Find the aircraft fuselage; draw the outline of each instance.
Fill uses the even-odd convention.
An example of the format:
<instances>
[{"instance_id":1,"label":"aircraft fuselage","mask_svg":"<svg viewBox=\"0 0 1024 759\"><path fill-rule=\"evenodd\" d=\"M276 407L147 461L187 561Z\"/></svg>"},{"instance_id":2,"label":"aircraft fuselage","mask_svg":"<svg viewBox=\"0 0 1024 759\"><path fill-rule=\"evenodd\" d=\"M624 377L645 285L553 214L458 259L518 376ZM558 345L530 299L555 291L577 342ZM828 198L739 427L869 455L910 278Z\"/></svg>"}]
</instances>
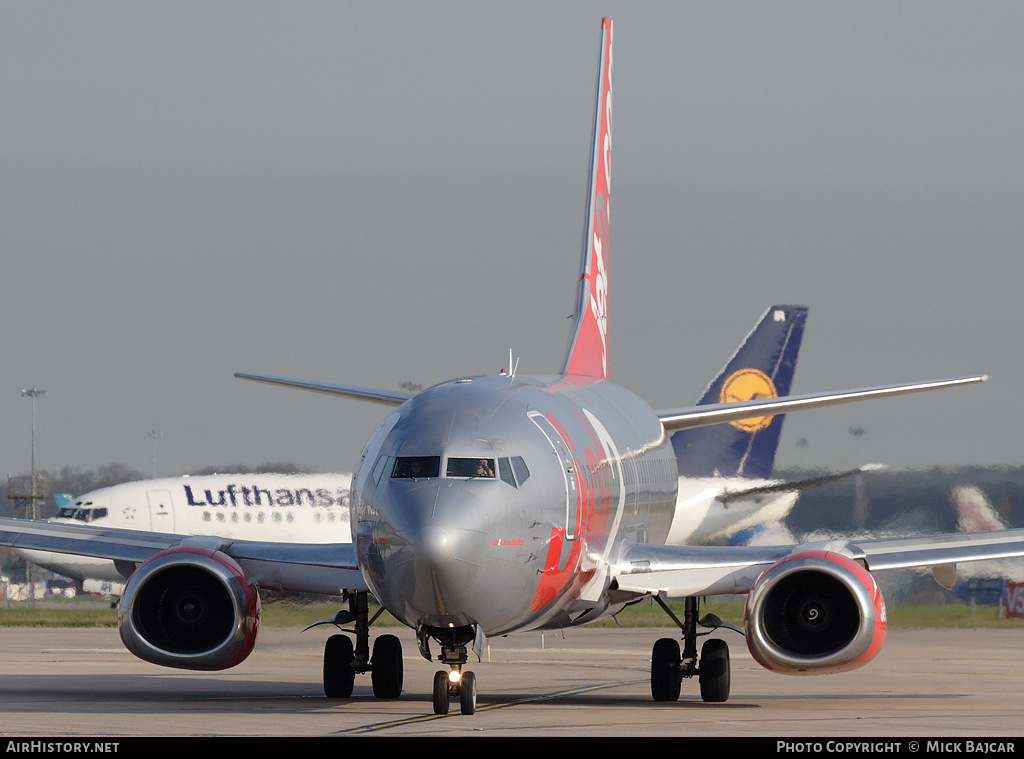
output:
<instances>
[{"instance_id":1,"label":"aircraft fuselage","mask_svg":"<svg viewBox=\"0 0 1024 759\"><path fill-rule=\"evenodd\" d=\"M590 621L613 610L603 570L619 539L663 544L671 523L678 482L674 452L654 412L642 399L612 382L579 377L526 377L486 376L453 380L428 389L399 407L378 429L365 448L354 477L352 529L360 566L375 596L406 625L431 632L479 627L489 636L519 629L563 626Z\"/></svg>"}]
</instances>

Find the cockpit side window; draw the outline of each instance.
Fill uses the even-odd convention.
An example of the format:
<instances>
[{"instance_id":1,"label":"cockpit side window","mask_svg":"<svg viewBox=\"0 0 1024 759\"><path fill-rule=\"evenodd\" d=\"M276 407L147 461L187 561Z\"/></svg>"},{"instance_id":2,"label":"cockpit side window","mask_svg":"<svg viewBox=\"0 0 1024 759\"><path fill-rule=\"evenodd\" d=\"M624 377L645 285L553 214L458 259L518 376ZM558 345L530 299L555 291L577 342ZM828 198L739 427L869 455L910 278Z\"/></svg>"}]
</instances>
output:
<instances>
[{"instance_id":1,"label":"cockpit side window","mask_svg":"<svg viewBox=\"0 0 1024 759\"><path fill-rule=\"evenodd\" d=\"M523 458L519 456L515 456L511 458L511 462L515 478L519 486L522 486L530 476L530 472Z\"/></svg>"},{"instance_id":2,"label":"cockpit side window","mask_svg":"<svg viewBox=\"0 0 1024 759\"><path fill-rule=\"evenodd\" d=\"M382 475L385 469L389 457L382 453L374 464L373 468L371 471L371 479L375 485L379 484Z\"/></svg>"},{"instance_id":3,"label":"cockpit side window","mask_svg":"<svg viewBox=\"0 0 1024 759\"><path fill-rule=\"evenodd\" d=\"M407 478L415 479L424 478L439 477L440 456L413 456L411 457L398 457L392 470L391 477L396 479Z\"/></svg>"},{"instance_id":4,"label":"cockpit side window","mask_svg":"<svg viewBox=\"0 0 1024 759\"><path fill-rule=\"evenodd\" d=\"M513 474L510 461L507 457L498 458L498 470L500 479L507 484L516 487L516 483Z\"/></svg>"},{"instance_id":5,"label":"cockpit side window","mask_svg":"<svg viewBox=\"0 0 1024 759\"><path fill-rule=\"evenodd\" d=\"M462 458L452 457L447 460L446 477L472 477L495 478L495 463L493 458Z\"/></svg>"}]
</instances>

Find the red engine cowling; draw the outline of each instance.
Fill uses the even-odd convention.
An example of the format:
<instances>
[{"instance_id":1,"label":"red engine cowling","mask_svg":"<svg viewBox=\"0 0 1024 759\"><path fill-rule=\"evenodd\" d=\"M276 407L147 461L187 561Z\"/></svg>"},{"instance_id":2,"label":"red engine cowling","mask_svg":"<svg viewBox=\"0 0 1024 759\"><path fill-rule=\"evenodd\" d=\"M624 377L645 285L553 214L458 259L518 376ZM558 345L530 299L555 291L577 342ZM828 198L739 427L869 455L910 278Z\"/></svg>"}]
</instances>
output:
<instances>
[{"instance_id":1,"label":"red engine cowling","mask_svg":"<svg viewBox=\"0 0 1024 759\"><path fill-rule=\"evenodd\" d=\"M748 596L745 617L745 624L748 647L756 661L770 670L790 674L826 674L854 669L868 663L878 654L884 642L887 627L884 599L873 578L862 566L843 555L825 551L809 551L782 560L764 572L757 580Z\"/></svg>"},{"instance_id":2,"label":"red engine cowling","mask_svg":"<svg viewBox=\"0 0 1024 759\"><path fill-rule=\"evenodd\" d=\"M260 600L256 585L233 559L222 552L196 546L181 546L159 553L144 563L129 578L120 601L119 626L122 641L133 654L149 662L165 666L197 670L221 670L237 665L249 655L255 643L259 624Z\"/></svg>"}]
</instances>

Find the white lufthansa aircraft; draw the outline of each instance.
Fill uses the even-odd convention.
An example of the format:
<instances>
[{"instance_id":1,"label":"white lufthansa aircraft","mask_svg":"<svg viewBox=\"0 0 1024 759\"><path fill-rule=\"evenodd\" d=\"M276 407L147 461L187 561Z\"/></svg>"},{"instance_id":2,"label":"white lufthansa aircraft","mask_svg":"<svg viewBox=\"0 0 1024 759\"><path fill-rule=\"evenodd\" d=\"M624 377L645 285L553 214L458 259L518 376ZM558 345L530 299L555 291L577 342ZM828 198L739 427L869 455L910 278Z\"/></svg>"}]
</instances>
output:
<instances>
[{"instance_id":1,"label":"white lufthansa aircraft","mask_svg":"<svg viewBox=\"0 0 1024 759\"><path fill-rule=\"evenodd\" d=\"M698 653L698 627L719 625L710 615L698 622L699 599L716 594L748 594L743 634L756 661L776 672L814 674L863 666L879 652L886 634L885 604L871 573L896 567L937 566L1024 554L1024 530L1013 530L885 540L766 547L666 545L676 507L679 472L671 435L681 430L742 422L753 425L774 414L979 382L980 376L830 393L756 398L659 411L609 379L608 304L612 73L612 21L603 20L584 242L569 348L560 371L549 376L478 376L454 378L416 394L247 374L240 377L381 404L391 410L367 442L353 475L350 540L323 544L227 539L216 532L196 537L0 519L0 544L105 557L137 565L126 585L119 612L120 637L133 653L157 665L216 670L240 663L254 647L260 610L259 588L347 596L349 606L330 621L353 627L328 638L323 667L325 693L335 698L351 695L356 674L369 672L376 697L395 698L403 691L402 647L394 634L371 639L370 595L414 632L421 654L442 664L433 681L433 709L445 714L453 697L465 714L476 711L477 677L464 666L488 636L585 624L645 599L686 599L679 636L654 643L650 685L655 700L676 700L683 679L696 676L705 701L724 701L730 692L729 650L722 639L708 639Z\"/></svg>"},{"instance_id":2,"label":"white lufthansa aircraft","mask_svg":"<svg viewBox=\"0 0 1024 759\"><path fill-rule=\"evenodd\" d=\"M349 512L350 474L277 474L249 473L188 476L128 482L101 488L62 502L50 523L148 531L184 535L207 535L213 532L230 539L285 541L299 543L325 542L325 534L350 535ZM19 555L45 568L81 582L87 591L118 595L135 566L97 557L17 548Z\"/></svg>"}]
</instances>

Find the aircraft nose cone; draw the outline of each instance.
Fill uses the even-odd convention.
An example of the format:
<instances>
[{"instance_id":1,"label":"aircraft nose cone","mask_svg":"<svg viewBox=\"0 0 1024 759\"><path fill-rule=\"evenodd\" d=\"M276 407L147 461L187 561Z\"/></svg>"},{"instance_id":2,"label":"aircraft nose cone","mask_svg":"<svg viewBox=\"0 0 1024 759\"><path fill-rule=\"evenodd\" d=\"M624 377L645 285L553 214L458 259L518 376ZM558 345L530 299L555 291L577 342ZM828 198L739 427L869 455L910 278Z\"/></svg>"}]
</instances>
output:
<instances>
[{"instance_id":1,"label":"aircraft nose cone","mask_svg":"<svg viewBox=\"0 0 1024 759\"><path fill-rule=\"evenodd\" d=\"M452 556L455 546L455 542L447 529L436 525L428 525L423 528L419 546L424 558L435 565L444 563Z\"/></svg>"},{"instance_id":2,"label":"aircraft nose cone","mask_svg":"<svg viewBox=\"0 0 1024 759\"><path fill-rule=\"evenodd\" d=\"M478 496L459 486L432 484L396 492L392 505L392 524L400 542L412 549L425 560L441 564L454 557L464 560L476 552L471 536L486 528L487 512L485 505Z\"/></svg>"},{"instance_id":3,"label":"aircraft nose cone","mask_svg":"<svg viewBox=\"0 0 1024 759\"><path fill-rule=\"evenodd\" d=\"M483 500L463 483L420 483L394 482L388 492L386 549L372 568L379 574L381 582L375 590L393 607L403 611L403 620L412 625L423 624L434 626L461 625L476 619L481 593L476 584L482 565L488 511Z\"/></svg>"}]
</instances>

